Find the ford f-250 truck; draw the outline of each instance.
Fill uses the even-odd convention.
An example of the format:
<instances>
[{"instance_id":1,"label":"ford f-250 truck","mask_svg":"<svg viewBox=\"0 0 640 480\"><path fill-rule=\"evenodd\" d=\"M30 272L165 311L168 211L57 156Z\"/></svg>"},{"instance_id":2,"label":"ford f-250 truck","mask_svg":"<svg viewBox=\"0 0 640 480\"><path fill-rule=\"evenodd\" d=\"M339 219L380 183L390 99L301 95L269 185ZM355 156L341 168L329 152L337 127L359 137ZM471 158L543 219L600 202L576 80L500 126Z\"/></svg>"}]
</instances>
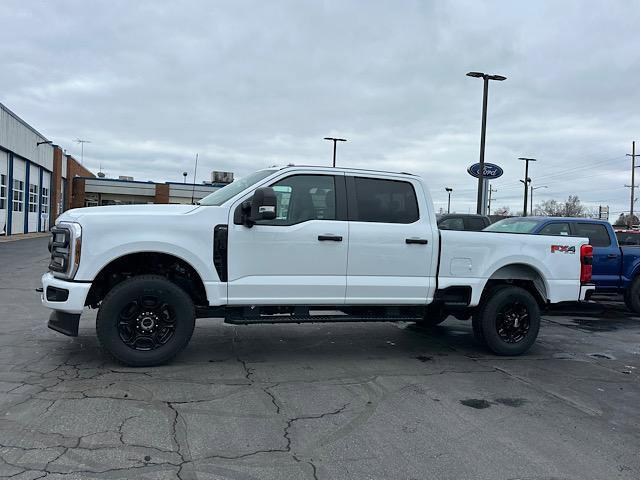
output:
<instances>
[{"instance_id":1,"label":"ford f-250 truck","mask_svg":"<svg viewBox=\"0 0 640 480\"><path fill-rule=\"evenodd\" d=\"M198 317L221 317L232 324L344 321L415 321L435 326L451 314L462 319L472 318L474 336L496 354L515 355L528 351L539 333L540 309L551 303L583 300L590 289L591 249L586 239L438 230L434 209L425 181L414 175L342 168L292 167L264 169L238 180L204 198L198 205L159 205L96 207L70 210L59 217L52 231L50 271L43 276L42 303L53 310L48 327L68 335L77 336L80 315L86 306L99 309L95 326L100 343L118 360L131 366L148 366L168 361L188 344Z\"/></svg>"}]
</instances>

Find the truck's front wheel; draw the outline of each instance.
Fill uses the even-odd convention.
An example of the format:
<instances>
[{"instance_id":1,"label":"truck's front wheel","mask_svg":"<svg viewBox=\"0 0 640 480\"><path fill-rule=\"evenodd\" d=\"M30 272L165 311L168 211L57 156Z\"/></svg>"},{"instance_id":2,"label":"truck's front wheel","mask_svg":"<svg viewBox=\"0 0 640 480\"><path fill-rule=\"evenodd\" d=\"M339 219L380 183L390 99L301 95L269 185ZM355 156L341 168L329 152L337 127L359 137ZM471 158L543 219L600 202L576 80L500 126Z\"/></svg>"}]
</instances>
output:
<instances>
[{"instance_id":1,"label":"truck's front wheel","mask_svg":"<svg viewBox=\"0 0 640 480\"><path fill-rule=\"evenodd\" d=\"M127 365L136 367L151 366L167 362L186 346L190 339L195 325L195 314L193 302L185 291L164 277L157 275L142 275L128 279L117 285L104 297L98 313L96 324L97 336L103 347L117 360Z\"/></svg>"},{"instance_id":2,"label":"truck's front wheel","mask_svg":"<svg viewBox=\"0 0 640 480\"><path fill-rule=\"evenodd\" d=\"M483 340L490 350L499 355L519 355L527 351L534 343L538 335L540 323L540 309L534 297L525 289L515 286L500 286L488 292L476 313L474 320L474 330L479 330L476 335L481 334Z\"/></svg>"}]
</instances>

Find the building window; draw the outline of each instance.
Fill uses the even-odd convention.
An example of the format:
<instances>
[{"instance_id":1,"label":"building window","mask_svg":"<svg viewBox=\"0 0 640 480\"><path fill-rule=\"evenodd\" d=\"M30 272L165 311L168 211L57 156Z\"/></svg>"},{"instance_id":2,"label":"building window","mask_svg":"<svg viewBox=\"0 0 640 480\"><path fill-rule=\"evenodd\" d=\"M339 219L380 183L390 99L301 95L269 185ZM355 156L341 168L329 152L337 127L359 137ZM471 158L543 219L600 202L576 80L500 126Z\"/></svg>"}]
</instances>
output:
<instances>
[{"instance_id":1,"label":"building window","mask_svg":"<svg viewBox=\"0 0 640 480\"><path fill-rule=\"evenodd\" d=\"M24 182L19 180L13 180L13 200L12 204L13 206L12 210L15 212L23 212L24 196Z\"/></svg>"},{"instance_id":2,"label":"building window","mask_svg":"<svg viewBox=\"0 0 640 480\"><path fill-rule=\"evenodd\" d=\"M37 185L31 184L29 186L29 212L32 213L36 213L38 209L37 200L37 196L38 198L37 192L38 188Z\"/></svg>"},{"instance_id":3,"label":"building window","mask_svg":"<svg viewBox=\"0 0 640 480\"><path fill-rule=\"evenodd\" d=\"M0 174L0 209L5 209L6 207L7 195L7 187L6 183L7 179L6 175L2 174Z\"/></svg>"},{"instance_id":4,"label":"building window","mask_svg":"<svg viewBox=\"0 0 640 480\"><path fill-rule=\"evenodd\" d=\"M42 195L42 208L41 212L44 214L48 213L49 209L49 189L44 187L41 189Z\"/></svg>"}]
</instances>

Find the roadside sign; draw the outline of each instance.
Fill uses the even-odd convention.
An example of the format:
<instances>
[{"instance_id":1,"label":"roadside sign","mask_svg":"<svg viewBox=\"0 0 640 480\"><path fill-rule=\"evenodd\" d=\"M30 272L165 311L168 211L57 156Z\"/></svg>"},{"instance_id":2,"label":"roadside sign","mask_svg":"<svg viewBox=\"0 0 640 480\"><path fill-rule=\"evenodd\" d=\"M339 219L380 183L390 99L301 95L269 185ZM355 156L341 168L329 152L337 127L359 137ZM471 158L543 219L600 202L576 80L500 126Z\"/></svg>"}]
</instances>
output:
<instances>
[{"instance_id":1,"label":"roadside sign","mask_svg":"<svg viewBox=\"0 0 640 480\"><path fill-rule=\"evenodd\" d=\"M483 178L489 179L489 180L498 178L503 175L503 170L500 166L490 163L484 163ZM470 166L469 166L467 170L469 174L476 178L480 176L480 163L476 163Z\"/></svg>"}]
</instances>

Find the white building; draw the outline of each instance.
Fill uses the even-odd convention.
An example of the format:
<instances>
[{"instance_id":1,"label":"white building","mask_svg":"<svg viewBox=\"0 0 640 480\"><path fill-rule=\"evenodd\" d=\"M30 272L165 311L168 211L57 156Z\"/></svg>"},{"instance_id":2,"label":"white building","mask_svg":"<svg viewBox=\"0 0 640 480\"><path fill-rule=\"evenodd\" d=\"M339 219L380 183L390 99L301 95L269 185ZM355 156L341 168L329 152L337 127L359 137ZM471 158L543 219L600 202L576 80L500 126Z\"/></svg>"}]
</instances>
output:
<instances>
[{"instance_id":1,"label":"white building","mask_svg":"<svg viewBox=\"0 0 640 480\"><path fill-rule=\"evenodd\" d=\"M53 148L47 139L37 131L0 103L0 234L13 234L45 231L49 230L51 193L51 182L53 167Z\"/></svg>"}]
</instances>

